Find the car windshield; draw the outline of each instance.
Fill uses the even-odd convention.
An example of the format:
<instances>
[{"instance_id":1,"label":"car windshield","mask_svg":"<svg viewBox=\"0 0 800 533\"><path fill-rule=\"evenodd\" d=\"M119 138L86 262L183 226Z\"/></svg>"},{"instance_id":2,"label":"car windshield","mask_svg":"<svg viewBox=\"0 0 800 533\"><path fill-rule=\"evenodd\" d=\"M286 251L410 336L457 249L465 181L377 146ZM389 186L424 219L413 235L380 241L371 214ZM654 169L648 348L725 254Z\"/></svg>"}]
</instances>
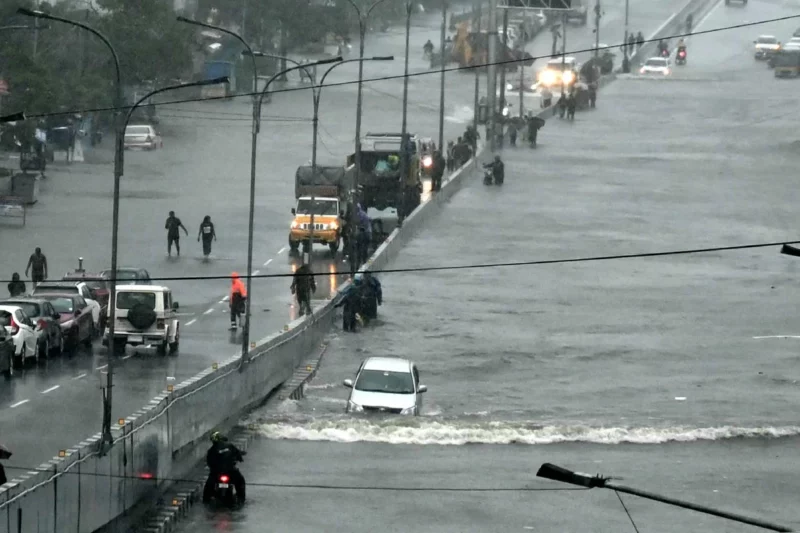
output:
<instances>
[{"instance_id":1,"label":"car windshield","mask_svg":"<svg viewBox=\"0 0 800 533\"><path fill-rule=\"evenodd\" d=\"M573 65L570 61L563 63L559 60L558 60L548 62L546 68L552 70L566 70L571 69Z\"/></svg>"},{"instance_id":2,"label":"car windshield","mask_svg":"<svg viewBox=\"0 0 800 533\"><path fill-rule=\"evenodd\" d=\"M151 292L120 292L117 296L117 309L130 309L137 304L143 304L150 309L155 309L156 303L156 294Z\"/></svg>"},{"instance_id":3,"label":"car windshield","mask_svg":"<svg viewBox=\"0 0 800 533\"><path fill-rule=\"evenodd\" d=\"M311 214L323 216L334 216L338 214L338 202L329 200L314 200L313 205L311 199L300 199L298 202L296 212L299 214Z\"/></svg>"},{"instance_id":4,"label":"car windshield","mask_svg":"<svg viewBox=\"0 0 800 533\"><path fill-rule=\"evenodd\" d=\"M665 59L653 58L654 59L649 59L645 64L645 66L651 67L662 68L667 66L667 63Z\"/></svg>"},{"instance_id":5,"label":"car windshield","mask_svg":"<svg viewBox=\"0 0 800 533\"><path fill-rule=\"evenodd\" d=\"M125 135L150 135L150 128L147 126L128 126L125 131Z\"/></svg>"},{"instance_id":6,"label":"car windshield","mask_svg":"<svg viewBox=\"0 0 800 533\"><path fill-rule=\"evenodd\" d=\"M117 270L116 280L121 281L135 281L139 279L138 272L134 270Z\"/></svg>"},{"instance_id":7,"label":"car windshield","mask_svg":"<svg viewBox=\"0 0 800 533\"><path fill-rule=\"evenodd\" d=\"M65 276L63 279L66 281L81 281L85 283L89 288L94 289L106 289L106 284L105 280L97 279L90 279L79 277L75 277Z\"/></svg>"},{"instance_id":8,"label":"car windshield","mask_svg":"<svg viewBox=\"0 0 800 533\"><path fill-rule=\"evenodd\" d=\"M362 152L362 169L366 172L370 172L383 173L399 171L400 165L400 158L398 152Z\"/></svg>"},{"instance_id":9,"label":"car windshield","mask_svg":"<svg viewBox=\"0 0 800 533\"><path fill-rule=\"evenodd\" d=\"M61 313L74 313L74 306L72 298L54 298L49 300L56 312Z\"/></svg>"},{"instance_id":10,"label":"car windshield","mask_svg":"<svg viewBox=\"0 0 800 533\"><path fill-rule=\"evenodd\" d=\"M25 314L32 318L36 318L40 316L41 309L39 304L27 302L18 302L13 304L19 307L23 310Z\"/></svg>"},{"instance_id":11,"label":"car windshield","mask_svg":"<svg viewBox=\"0 0 800 533\"><path fill-rule=\"evenodd\" d=\"M414 394L414 389L412 377L410 373L406 373L376 370L363 370L360 374L354 386L356 390L367 392L377 392L395 394Z\"/></svg>"},{"instance_id":12,"label":"car windshield","mask_svg":"<svg viewBox=\"0 0 800 533\"><path fill-rule=\"evenodd\" d=\"M759 37L757 41L759 45L760 44L777 44L778 40L774 37Z\"/></svg>"}]
</instances>

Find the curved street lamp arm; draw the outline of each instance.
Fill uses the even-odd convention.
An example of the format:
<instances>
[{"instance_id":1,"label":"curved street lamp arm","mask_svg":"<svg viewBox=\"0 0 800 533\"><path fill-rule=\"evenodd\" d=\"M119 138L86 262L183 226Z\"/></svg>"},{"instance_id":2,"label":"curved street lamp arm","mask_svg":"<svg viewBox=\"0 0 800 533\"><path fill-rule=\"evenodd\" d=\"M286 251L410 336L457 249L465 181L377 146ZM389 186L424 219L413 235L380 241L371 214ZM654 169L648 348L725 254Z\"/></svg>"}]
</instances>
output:
<instances>
[{"instance_id":1,"label":"curved street lamp arm","mask_svg":"<svg viewBox=\"0 0 800 533\"><path fill-rule=\"evenodd\" d=\"M257 92L257 67L253 51L249 44L238 34L232 31L222 27L209 24L198 21L181 16L175 17L178 21L219 31L235 38L240 42L241 42L248 52L251 58L253 73L253 91Z\"/></svg>"},{"instance_id":2,"label":"curved street lamp arm","mask_svg":"<svg viewBox=\"0 0 800 533\"><path fill-rule=\"evenodd\" d=\"M184 88L191 87L211 85L220 84L229 82L229 78L226 76L222 77L175 85L163 87L152 91L148 93L135 102L127 111L122 126L122 132L126 128L131 116L135 109L141 105L145 101L153 96L161 93Z\"/></svg>"},{"instance_id":3,"label":"curved street lamp arm","mask_svg":"<svg viewBox=\"0 0 800 533\"><path fill-rule=\"evenodd\" d=\"M295 66L284 70L275 74L268 80L260 94L258 100L259 115L264 96L265 96L271 83L279 77L289 72L303 68L339 62L342 61L341 55L334 58L322 60L304 65Z\"/></svg>"},{"instance_id":4,"label":"curved street lamp arm","mask_svg":"<svg viewBox=\"0 0 800 533\"><path fill-rule=\"evenodd\" d=\"M321 78L317 88L321 88L324 84L324 80L331 71L337 67L347 63L357 62L374 61L390 61L394 59L394 56L374 56L376 57L360 58L354 58L341 61L327 69Z\"/></svg>"},{"instance_id":5,"label":"curved street lamp arm","mask_svg":"<svg viewBox=\"0 0 800 533\"><path fill-rule=\"evenodd\" d=\"M114 48L106 37L99 31L83 23L49 14L42 11L28 9L20 7L17 11L18 14L29 16L31 17L56 21L79 27L91 33L99 38L107 47L110 50L114 60L117 85L117 100L116 105L121 107L121 74L119 58Z\"/></svg>"},{"instance_id":6,"label":"curved street lamp arm","mask_svg":"<svg viewBox=\"0 0 800 533\"><path fill-rule=\"evenodd\" d=\"M254 55L258 57L264 57L274 59L282 60L288 62L301 68L305 71L310 80L312 77L309 71L306 67L311 65L309 64L302 64L298 61L285 56L282 56L273 54L269 54L261 52L255 52Z\"/></svg>"}]
</instances>

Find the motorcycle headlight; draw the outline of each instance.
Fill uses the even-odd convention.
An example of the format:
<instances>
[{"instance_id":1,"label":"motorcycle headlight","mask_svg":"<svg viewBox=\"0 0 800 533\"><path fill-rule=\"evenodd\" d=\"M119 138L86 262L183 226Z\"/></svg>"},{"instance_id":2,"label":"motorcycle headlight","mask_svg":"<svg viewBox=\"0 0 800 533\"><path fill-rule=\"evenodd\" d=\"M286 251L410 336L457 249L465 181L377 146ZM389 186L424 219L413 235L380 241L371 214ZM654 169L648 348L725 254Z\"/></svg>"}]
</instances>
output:
<instances>
[{"instance_id":1,"label":"motorcycle headlight","mask_svg":"<svg viewBox=\"0 0 800 533\"><path fill-rule=\"evenodd\" d=\"M504 107L502 111L502 115L505 117L508 116L509 112L509 111L508 107Z\"/></svg>"},{"instance_id":2,"label":"motorcycle headlight","mask_svg":"<svg viewBox=\"0 0 800 533\"><path fill-rule=\"evenodd\" d=\"M507 91L509 91L513 90L513 85L511 83L507 83L506 88Z\"/></svg>"},{"instance_id":3,"label":"motorcycle headlight","mask_svg":"<svg viewBox=\"0 0 800 533\"><path fill-rule=\"evenodd\" d=\"M432 164L432 157L428 156L425 156L422 162L424 167L430 167Z\"/></svg>"},{"instance_id":4,"label":"motorcycle headlight","mask_svg":"<svg viewBox=\"0 0 800 533\"><path fill-rule=\"evenodd\" d=\"M643 66L640 70L641 75L642 74L645 74L646 72L645 68Z\"/></svg>"},{"instance_id":5,"label":"motorcycle headlight","mask_svg":"<svg viewBox=\"0 0 800 533\"><path fill-rule=\"evenodd\" d=\"M362 406L353 402L349 400L348 401L348 411L351 412L363 412L364 410Z\"/></svg>"},{"instance_id":6,"label":"motorcycle headlight","mask_svg":"<svg viewBox=\"0 0 800 533\"><path fill-rule=\"evenodd\" d=\"M413 415L415 414L415 410L416 408L414 406L403 409L400 413L402 415Z\"/></svg>"}]
</instances>

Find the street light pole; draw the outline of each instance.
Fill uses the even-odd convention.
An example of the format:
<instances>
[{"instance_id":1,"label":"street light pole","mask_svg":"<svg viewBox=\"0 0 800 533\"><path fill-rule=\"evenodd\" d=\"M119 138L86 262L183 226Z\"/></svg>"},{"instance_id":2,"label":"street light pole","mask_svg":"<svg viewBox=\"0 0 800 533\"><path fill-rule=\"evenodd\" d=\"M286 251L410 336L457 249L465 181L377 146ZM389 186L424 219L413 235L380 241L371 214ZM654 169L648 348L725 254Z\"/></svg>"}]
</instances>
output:
<instances>
[{"instance_id":1,"label":"street light pole","mask_svg":"<svg viewBox=\"0 0 800 533\"><path fill-rule=\"evenodd\" d=\"M623 73L629 73L630 69L628 49L629 21L629 0L625 0L625 14L624 35L624 39L622 44L623 54Z\"/></svg>"},{"instance_id":2,"label":"street light pole","mask_svg":"<svg viewBox=\"0 0 800 533\"><path fill-rule=\"evenodd\" d=\"M473 126L476 132L478 131L479 113L479 93L481 68L474 68L474 103ZM473 5L474 14L476 15L473 20L478 35L481 35L482 15L482 3L479 1L476 6Z\"/></svg>"},{"instance_id":3,"label":"street light pole","mask_svg":"<svg viewBox=\"0 0 800 533\"><path fill-rule=\"evenodd\" d=\"M600 29L601 11L601 7L600 0L596 0L595 11L595 51L594 55L596 59L599 55L599 51L600 35L599 33Z\"/></svg>"},{"instance_id":4,"label":"street light pole","mask_svg":"<svg viewBox=\"0 0 800 533\"><path fill-rule=\"evenodd\" d=\"M253 253L256 169L257 151L257 139L260 128L260 100L256 103L258 90L257 83L257 67L252 48L239 34L219 26L208 24L178 15L177 20L189 24L216 30L238 39L249 53L251 59L253 72L253 99L251 138L250 191L249 200L248 235L247 270L245 309L245 322L243 330L241 349L241 360L240 371L244 370L244 364L249 360L252 289Z\"/></svg>"},{"instance_id":5,"label":"street light pole","mask_svg":"<svg viewBox=\"0 0 800 533\"><path fill-rule=\"evenodd\" d=\"M107 383L104 403L101 446L108 446L112 445L111 426L111 412L113 393L113 376L116 351L114 344L115 323L116 315L115 310L117 277L118 243L120 187L120 180L123 173L124 158L123 154L124 148L124 131L119 120L119 115L123 106L121 73L119 59L115 49L108 39L97 30L83 23L49 14L38 10L32 10L25 8L19 8L16 13L39 19L44 19L56 21L78 27L90 32L101 40L111 52L114 62L116 91L114 104L116 117L113 199L112 226L111 261L112 278L110 282L109 296L108 349Z\"/></svg>"},{"instance_id":6,"label":"street light pole","mask_svg":"<svg viewBox=\"0 0 800 533\"><path fill-rule=\"evenodd\" d=\"M398 216L398 226L401 226L406 216L406 207L408 203L406 182L409 174L409 148L407 140L407 116L408 94L409 66L410 44L410 22L413 4L411 0L406 0L405 56L404 67L403 90L402 116L401 135L401 162L400 166L401 182L400 197L397 210Z\"/></svg>"},{"instance_id":7,"label":"street light pole","mask_svg":"<svg viewBox=\"0 0 800 533\"><path fill-rule=\"evenodd\" d=\"M446 21L448 4L446 0L442 0L442 16L440 40L440 53L441 57L440 64L440 98L439 121L439 129L438 146L440 153L444 153L444 132L445 94L445 66L446 62L445 53L445 48L446 30L447 26Z\"/></svg>"},{"instance_id":8,"label":"street light pole","mask_svg":"<svg viewBox=\"0 0 800 533\"><path fill-rule=\"evenodd\" d=\"M361 131L362 109L363 69L363 60L359 65L357 92L356 125L355 130L355 154L354 194L357 194L360 180L361 164ZM368 8L362 13L355 0L348 0L357 13L359 21L359 58L364 58L365 38L368 18L374 8L381 4L387 0L377 0ZM350 260L350 264L351 276L354 275L359 265L357 265L357 254L353 253L355 240L357 233L356 229L358 222L357 213L355 207L355 201L351 212L350 236L348 240L351 250L347 250Z\"/></svg>"}]
</instances>

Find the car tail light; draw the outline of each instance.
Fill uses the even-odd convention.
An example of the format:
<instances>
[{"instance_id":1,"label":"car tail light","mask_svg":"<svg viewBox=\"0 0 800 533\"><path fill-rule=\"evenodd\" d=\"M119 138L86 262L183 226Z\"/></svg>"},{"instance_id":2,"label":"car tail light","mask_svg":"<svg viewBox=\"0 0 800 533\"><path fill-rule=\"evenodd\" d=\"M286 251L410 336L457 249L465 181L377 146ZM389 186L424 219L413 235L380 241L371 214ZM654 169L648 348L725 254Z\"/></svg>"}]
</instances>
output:
<instances>
[{"instance_id":1,"label":"car tail light","mask_svg":"<svg viewBox=\"0 0 800 533\"><path fill-rule=\"evenodd\" d=\"M225 475L221 475L219 479L220 482L223 483L228 483L229 481L229 476Z\"/></svg>"},{"instance_id":2,"label":"car tail light","mask_svg":"<svg viewBox=\"0 0 800 533\"><path fill-rule=\"evenodd\" d=\"M47 321L46 321L43 319L39 319L38 323L37 324L39 328L43 330L47 328Z\"/></svg>"},{"instance_id":3,"label":"car tail light","mask_svg":"<svg viewBox=\"0 0 800 533\"><path fill-rule=\"evenodd\" d=\"M157 329L163 330L164 328L165 330L165 320L163 319L158 319L157 322Z\"/></svg>"},{"instance_id":4,"label":"car tail light","mask_svg":"<svg viewBox=\"0 0 800 533\"><path fill-rule=\"evenodd\" d=\"M12 315L10 323L11 331L11 335L15 335L18 333L20 328L19 325L15 320L13 316Z\"/></svg>"}]
</instances>

